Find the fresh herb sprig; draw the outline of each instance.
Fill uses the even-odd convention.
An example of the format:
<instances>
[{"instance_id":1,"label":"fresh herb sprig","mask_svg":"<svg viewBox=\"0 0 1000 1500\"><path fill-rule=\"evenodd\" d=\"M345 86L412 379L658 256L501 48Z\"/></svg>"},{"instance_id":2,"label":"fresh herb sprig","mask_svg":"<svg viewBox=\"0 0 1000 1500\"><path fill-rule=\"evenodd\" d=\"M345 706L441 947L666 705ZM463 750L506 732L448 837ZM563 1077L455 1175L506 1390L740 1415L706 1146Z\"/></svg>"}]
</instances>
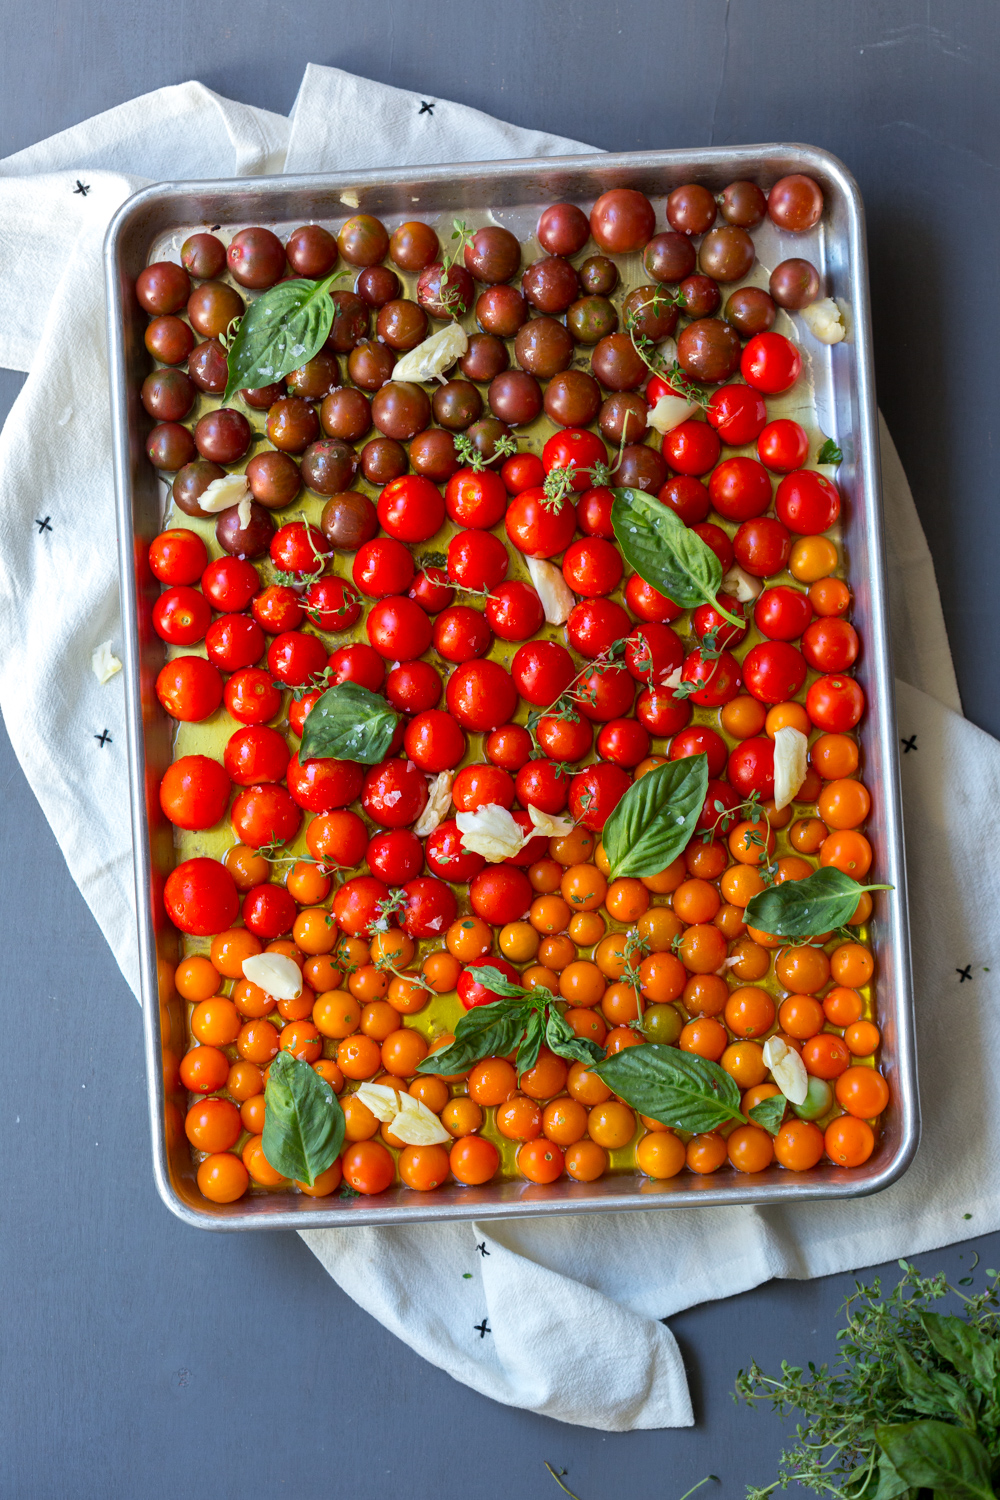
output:
<instances>
[{"instance_id":1,"label":"fresh herb sprig","mask_svg":"<svg viewBox=\"0 0 1000 1500\"><path fill-rule=\"evenodd\" d=\"M861 885L850 876L834 867L822 867L802 880L786 881L758 893L747 903L745 921L751 926L773 935L793 939L819 936L849 923L864 892L891 890L892 886L884 884Z\"/></svg>"},{"instance_id":2,"label":"fresh herb sprig","mask_svg":"<svg viewBox=\"0 0 1000 1500\"><path fill-rule=\"evenodd\" d=\"M226 404L239 389L254 389L277 382L285 375L307 363L322 347L330 333L336 310L329 288L347 272L339 272L320 281L293 279L280 282L252 301L228 342L227 353L228 379L223 399Z\"/></svg>"},{"instance_id":3,"label":"fresh herb sprig","mask_svg":"<svg viewBox=\"0 0 1000 1500\"><path fill-rule=\"evenodd\" d=\"M469 468L478 473L483 471L498 460L517 454L517 442L513 435L503 433L495 440L493 453L488 459L475 447L471 439L464 432L454 436L454 446L457 457Z\"/></svg>"},{"instance_id":4,"label":"fresh herb sprig","mask_svg":"<svg viewBox=\"0 0 1000 1500\"><path fill-rule=\"evenodd\" d=\"M767 1485L747 1489L747 1500L760 1500L793 1483L832 1500L914 1500L932 1491L936 1500L994 1500L1000 1473L1000 1292L997 1271L987 1270L988 1287L968 1297L949 1284L943 1274L925 1278L912 1264L900 1261L904 1276L893 1290L884 1294L879 1278L869 1285L855 1282L856 1290L843 1306L847 1324L840 1332L837 1365L802 1368L783 1362L779 1377L768 1376L756 1363L738 1374L734 1400L770 1407L779 1417L799 1413L795 1444L782 1452L777 1479ZM947 1296L960 1298L960 1315L940 1313L934 1305Z\"/></svg>"},{"instance_id":5,"label":"fresh herb sprig","mask_svg":"<svg viewBox=\"0 0 1000 1500\"><path fill-rule=\"evenodd\" d=\"M717 601L722 582L722 569L718 556L671 508L642 491L630 488L615 488L611 519L616 539L625 559L643 580L686 610L707 602L732 625L743 631L747 621L732 614Z\"/></svg>"}]
</instances>

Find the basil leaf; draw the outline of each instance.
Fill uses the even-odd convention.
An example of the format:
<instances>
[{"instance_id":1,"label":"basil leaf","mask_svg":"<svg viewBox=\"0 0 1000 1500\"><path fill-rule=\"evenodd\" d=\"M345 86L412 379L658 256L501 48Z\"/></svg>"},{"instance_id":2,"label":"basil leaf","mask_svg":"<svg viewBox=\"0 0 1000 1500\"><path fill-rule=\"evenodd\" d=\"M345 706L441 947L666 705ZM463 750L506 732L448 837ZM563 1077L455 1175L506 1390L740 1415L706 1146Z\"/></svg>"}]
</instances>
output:
<instances>
[{"instance_id":1,"label":"basil leaf","mask_svg":"<svg viewBox=\"0 0 1000 1500\"><path fill-rule=\"evenodd\" d=\"M896 1339L895 1344L899 1383L907 1398L905 1404L923 1415L948 1419L956 1416L963 1425L973 1429L976 1425L976 1412L959 1382L946 1371L938 1369L930 1371L918 1364L901 1341Z\"/></svg>"},{"instance_id":2,"label":"basil leaf","mask_svg":"<svg viewBox=\"0 0 1000 1500\"><path fill-rule=\"evenodd\" d=\"M428 1055L418 1066L418 1071L445 1075L463 1073L486 1056L505 1056L513 1049L524 1032L529 1017L527 1008L523 1002L500 1000L495 1003L473 1007L456 1024L454 1042L444 1049Z\"/></svg>"},{"instance_id":3,"label":"basil leaf","mask_svg":"<svg viewBox=\"0 0 1000 1500\"><path fill-rule=\"evenodd\" d=\"M354 682L343 682L325 691L306 717L299 754L300 763L315 758L336 758L372 766L381 762L388 750L400 716L392 709L385 698Z\"/></svg>"},{"instance_id":4,"label":"basil leaf","mask_svg":"<svg viewBox=\"0 0 1000 1500\"><path fill-rule=\"evenodd\" d=\"M225 404L240 389L252 389L275 383L284 375L306 363L320 350L329 335L335 311L329 288L343 273L338 273L318 282L295 278L280 282L252 301L242 318L228 351L228 379L223 399Z\"/></svg>"},{"instance_id":5,"label":"basil leaf","mask_svg":"<svg viewBox=\"0 0 1000 1500\"><path fill-rule=\"evenodd\" d=\"M289 1178L312 1186L318 1176L333 1163L343 1143L345 1131L344 1115L330 1084L316 1073L310 1065L286 1052L278 1052L271 1064L265 1094L265 1119L262 1142L264 1156L273 1168Z\"/></svg>"},{"instance_id":6,"label":"basil leaf","mask_svg":"<svg viewBox=\"0 0 1000 1500\"><path fill-rule=\"evenodd\" d=\"M850 876L833 867L823 867L801 880L787 881L758 893L747 903L745 919L748 925L775 936L800 937L821 935L847 923L854 914L861 894L867 891L894 889L887 885L860 885Z\"/></svg>"},{"instance_id":7,"label":"basil leaf","mask_svg":"<svg viewBox=\"0 0 1000 1500\"><path fill-rule=\"evenodd\" d=\"M650 876L661 873L689 843L705 800L709 778L707 754L702 753L663 764L648 772L629 788L609 817L602 834L604 848L611 865L610 878Z\"/></svg>"},{"instance_id":8,"label":"basil leaf","mask_svg":"<svg viewBox=\"0 0 1000 1500\"><path fill-rule=\"evenodd\" d=\"M565 1059L582 1062L588 1065L603 1057L603 1049L590 1040L579 1037L572 1029L561 1012L556 1009L554 1005L550 1005L545 1026L545 1041L550 1050Z\"/></svg>"},{"instance_id":9,"label":"basil leaf","mask_svg":"<svg viewBox=\"0 0 1000 1500\"><path fill-rule=\"evenodd\" d=\"M687 526L670 506L639 490L618 487L613 490L615 497L611 514L612 526L622 554L634 570L649 584L682 608L692 608L706 602L711 604L733 624L743 628L747 622L731 615L716 602L722 579L721 564L716 554L695 531Z\"/></svg>"},{"instance_id":10,"label":"basil leaf","mask_svg":"<svg viewBox=\"0 0 1000 1500\"><path fill-rule=\"evenodd\" d=\"M466 971L474 981L498 996L517 998L532 996L536 993L508 980L504 974L492 964L469 966Z\"/></svg>"},{"instance_id":11,"label":"basil leaf","mask_svg":"<svg viewBox=\"0 0 1000 1500\"><path fill-rule=\"evenodd\" d=\"M926 1420L914 1422L875 1426L875 1436L880 1446L902 1479L912 1487L934 1489L958 1500L996 1500L991 1483L991 1461L986 1448L973 1434L964 1429L946 1422Z\"/></svg>"},{"instance_id":12,"label":"basil leaf","mask_svg":"<svg viewBox=\"0 0 1000 1500\"><path fill-rule=\"evenodd\" d=\"M750 1121L762 1127L774 1137L778 1134L784 1115L788 1100L780 1093L763 1100L749 1111L748 1117Z\"/></svg>"},{"instance_id":13,"label":"basil leaf","mask_svg":"<svg viewBox=\"0 0 1000 1500\"><path fill-rule=\"evenodd\" d=\"M518 1050L516 1064L518 1076L531 1070L537 1062L542 1042L545 1037L545 1017L543 1009L536 1009L531 1012L525 1035Z\"/></svg>"},{"instance_id":14,"label":"basil leaf","mask_svg":"<svg viewBox=\"0 0 1000 1500\"><path fill-rule=\"evenodd\" d=\"M827 439L819 450L816 461L821 464L838 464L843 461L843 455L841 450L833 439Z\"/></svg>"},{"instance_id":15,"label":"basil leaf","mask_svg":"<svg viewBox=\"0 0 1000 1500\"><path fill-rule=\"evenodd\" d=\"M995 1343L957 1317L927 1312L920 1314L920 1320L936 1352L961 1374L971 1381L986 1395L994 1396L998 1372L997 1363L998 1349Z\"/></svg>"},{"instance_id":16,"label":"basil leaf","mask_svg":"<svg viewBox=\"0 0 1000 1500\"><path fill-rule=\"evenodd\" d=\"M710 1131L729 1120L742 1121L739 1089L729 1074L716 1064L697 1055L664 1045L648 1044L625 1049L589 1068L639 1112L672 1128L699 1133Z\"/></svg>"}]
</instances>

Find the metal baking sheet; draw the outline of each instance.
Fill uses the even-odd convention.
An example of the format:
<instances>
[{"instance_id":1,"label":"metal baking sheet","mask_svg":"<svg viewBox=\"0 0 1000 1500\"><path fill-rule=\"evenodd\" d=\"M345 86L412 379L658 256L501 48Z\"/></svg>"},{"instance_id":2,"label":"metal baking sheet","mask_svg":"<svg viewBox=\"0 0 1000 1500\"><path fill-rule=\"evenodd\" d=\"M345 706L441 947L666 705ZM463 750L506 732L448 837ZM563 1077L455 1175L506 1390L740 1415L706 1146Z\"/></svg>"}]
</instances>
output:
<instances>
[{"instance_id":1,"label":"metal baking sheet","mask_svg":"<svg viewBox=\"0 0 1000 1500\"><path fill-rule=\"evenodd\" d=\"M216 1230L281 1229L714 1205L788 1203L855 1197L881 1190L901 1175L917 1150L919 1123L905 873L887 600L864 217L858 186L842 164L823 150L801 145L772 145L593 155L349 173L158 184L128 199L109 226L105 255L135 869L150 1120L156 1185L166 1205L188 1225ZM845 498L842 532L863 651L856 671L869 707L859 731L872 806L869 822L879 874L896 892L876 895L869 936L876 961L876 1014L882 1033L881 1065L892 1092L875 1151L864 1167L846 1171L827 1163L804 1173L682 1175L659 1183L633 1173L609 1175L590 1185L564 1179L549 1187L511 1180L476 1188L451 1185L425 1195L397 1187L375 1197L317 1199L290 1193L253 1193L230 1205L209 1204L199 1195L183 1126L183 1100L164 1091L163 1048L184 1049L185 1011L171 984L179 937L164 914L160 892L175 859L173 831L160 810L156 787L170 759L174 722L160 709L153 687L166 650L152 626L152 608L160 588L145 564L147 545L162 527L162 487L143 450L150 424L138 391L152 364L142 341L146 320L133 293L136 275L193 227L219 226L225 238L247 224L267 224L280 232L312 220L334 229L358 209L379 216L390 227L415 216L442 226L445 241L454 216L502 223L527 241L547 203L570 200L586 208L609 187L634 187L650 196L662 224L664 198L675 186L695 179L716 191L735 178L750 177L764 188L793 171L812 175L823 187L827 212L808 242L826 289L844 308L849 337L832 348L801 339L819 427L837 439L845 457L836 477ZM767 221L754 233L760 260L770 264L804 250L802 237L783 235Z\"/></svg>"}]
</instances>

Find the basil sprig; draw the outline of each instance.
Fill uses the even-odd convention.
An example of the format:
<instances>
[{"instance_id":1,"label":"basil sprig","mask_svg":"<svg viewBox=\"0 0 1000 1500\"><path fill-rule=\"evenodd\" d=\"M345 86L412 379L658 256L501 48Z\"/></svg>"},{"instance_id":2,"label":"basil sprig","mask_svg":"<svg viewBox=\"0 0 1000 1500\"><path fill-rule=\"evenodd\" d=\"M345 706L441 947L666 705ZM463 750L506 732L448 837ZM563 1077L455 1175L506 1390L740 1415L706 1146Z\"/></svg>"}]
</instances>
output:
<instances>
[{"instance_id":1,"label":"basil sprig","mask_svg":"<svg viewBox=\"0 0 1000 1500\"><path fill-rule=\"evenodd\" d=\"M291 371L301 367L321 349L330 333L335 313L335 305L328 289L345 272L341 272L317 282L301 279L282 281L253 300L240 321L227 352L228 378L223 400L227 402L239 389L253 389L272 384Z\"/></svg>"},{"instance_id":2,"label":"basil sprig","mask_svg":"<svg viewBox=\"0 0 1000 1500\"><path fill-rule=\"evenodd\" d=\"M464 1072L487 1056L505 1056L517 1047L516 1067L520 1075L535 1066L543 1042L556 1054L570 1061L581 1061L589 1065L603 1056L602 1049L592 1042L577 1036L556 1007L554 995L544 986L529 989L511 982L494 965L470 966L467 971L474 980L498 996L496 1001L475 1006L462 1016L455 1028L455 1040L446 1048L431 1054L418 1065L418 1071L445 1075Z\"/></svg>"},{"instance_id":3,"label":"basil sprig","mask_svg":"<svg viewBox=\"0 0 1000 1500\"><path fill-rule=\"evenodd\" d=\"M705 1058L665 1045L649 1044L625 1049L593 1066L591 1070L640 1113L670 1127L698 1134L712 1130L730 1121L745 1123L740 1107L740 1091L732 1077L721 1067Z\"/></svg>"},{"instance_id":4,"label":"basil sprig","mask_svg":"<svg viewBox=\"0 0 1000 1500\"><path fill-rule=\"evenodd\" d=\"M833 867L823 867L801 880L787 881L759 892L747 903L745 919L748 925L775 936L794 938L817 936L829 932L849 922L856 910L861 894L865 892L894 889L889 884L861 885L850 876Z\"/></svg>"},{"instance_id":5,"label":"basil sprig","mask_svg":"<svg viewBox=\"0 0 1000 1500\"><path fill-rule=\"evenodd\" d=\"M313 1186L318 1176L333 1163L344 1141L345 1123L343 1112L330 1084L319 1076L309 1064L283 1050L271 1062L265 1094L265 1119L262 1141L263 1154L270 1165L287 1177Z\"/></svg>"},{"instance_id":6,"label":"basil sprig","mask_svg":"<svg viewBox=\"0 0 1000 1500\"><path fill-rule=\"evenodd\" d=\"M744 629L746 622L725 610L716 600L722 581L722 569L718 556L694 530L687 526L670 506L638 489L615 487L611 517L614 533L624 558L645 581L682 608L693 608L708 602L732 624Z\"/></svg>"},{"instance_id":7,"label":"basil sprig","mask_svg":"<svg viewBox=\"0 0 1000 1500\"><path fill-rule=\"evenodd\" d=\"M602 835L604 848L611 865L610 878L650 876L661 872L687 847L705 801L709 777L707 754L701 754L665 763L648 772L629 788L609 817Z\"/></svg>"},{"instance_id":8,"label":"basil sprig","mask_svg":"<svg viewBox=\"0 0 1000 1500\"><path fill-rule=\"evenodd\" d=\"M325 691L315 704L305 719L299 757L302 763L309 759L330 757L368 765L378 764L388 751L400 716L391 707L385 698L354 682L343 682Z\"/></svg>"}]
</instances>

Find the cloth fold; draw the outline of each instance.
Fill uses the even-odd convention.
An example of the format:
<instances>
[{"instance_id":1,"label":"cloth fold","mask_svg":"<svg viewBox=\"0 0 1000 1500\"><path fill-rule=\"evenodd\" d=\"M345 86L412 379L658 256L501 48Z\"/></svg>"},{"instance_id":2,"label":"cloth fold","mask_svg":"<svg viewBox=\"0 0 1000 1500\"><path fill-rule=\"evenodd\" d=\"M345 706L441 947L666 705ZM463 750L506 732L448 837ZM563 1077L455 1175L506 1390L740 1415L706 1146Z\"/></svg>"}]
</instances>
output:
<instances>
[{"instance_id":1,"label":"cloth fold","mask_svg":"<svg viewBox=\"0 0 1000 1500\"><path fill-rule=\"evenodd\" d=\"M898 706L907 838L925 1137L915 1164L898 1184L864 1202L790 1207L664 1210L495 1222L310 1231L302 1237L340 1287L422 1356L497 1401L606 1431L690 1425L692 1414L680 1353L662 1319L699 1301L730 1295L772 1278L818 1276L928 1249L1000 1227L1000 1080L988 1062L1000 1048L1000 971L992 961L1000 939L1000 890L995 858L1000 786L1000 744L964 720L927 544L895 449L883 426L882 453ZM104 228L121 201L150 180L329 170L579 152L588 146L493 120L477 111L309 65L289 120L221 97L195 82L149 93L0 162L0 364L30 371L0 438L0 705L18 759L128 982L138 989L122 680L99 686L89 667L93 648L120 631L101 259Z\"/></svg>"}]
</instances>

